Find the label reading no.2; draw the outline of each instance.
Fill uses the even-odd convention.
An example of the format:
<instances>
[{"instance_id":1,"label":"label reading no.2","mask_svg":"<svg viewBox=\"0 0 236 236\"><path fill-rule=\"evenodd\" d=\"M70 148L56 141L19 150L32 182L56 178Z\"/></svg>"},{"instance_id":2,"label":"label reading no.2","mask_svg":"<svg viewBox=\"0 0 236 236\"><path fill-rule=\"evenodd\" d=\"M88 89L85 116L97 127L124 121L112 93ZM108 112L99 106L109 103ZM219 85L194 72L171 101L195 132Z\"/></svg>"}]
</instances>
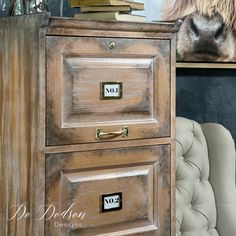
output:
<instances>
[{"instance_id":1,"label":"label reading no.2","mask_svg":"<svg viewBox=\"0 0 236 236\"><path fill-rule=\"evenodd\" d=\"M102 212L113 211L119 210L122 209L122 193L115 193L111 194L108 194L102 195L101 199L102 203L102 207L101 208Z\"/></svg>"},{"instance_id":2,"label":"label reading no.2","mask_svg":"<svg viewBox=\"0 0 236 236\"><path fill-rule=\"evenodd\" d=\"M103 100L108 99L121 99L123 91L122 84L121 82L102 82L100 86L101 86L101 94L100 98Z\"/></svg>"}]
</instances>

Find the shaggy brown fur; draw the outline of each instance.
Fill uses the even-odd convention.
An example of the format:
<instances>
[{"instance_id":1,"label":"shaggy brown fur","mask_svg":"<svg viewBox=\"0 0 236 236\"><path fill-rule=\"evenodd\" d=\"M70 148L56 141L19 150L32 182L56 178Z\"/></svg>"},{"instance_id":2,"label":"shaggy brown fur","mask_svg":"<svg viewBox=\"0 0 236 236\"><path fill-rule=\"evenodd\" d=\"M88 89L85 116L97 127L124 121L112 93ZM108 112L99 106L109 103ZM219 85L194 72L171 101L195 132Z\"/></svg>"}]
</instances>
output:
<instances>
[{"instance_id":1,"label":"shaggy brown fur","mask_svg":"<svg viewBox=\"0 0 236 236\"><path fill-rule=\"evenodd\" d=\"M236 53L235 47L236 27L236 0L168 0L169 2L165 2L165 6L170 6L164 10L164 20L170 20L183 19L183 24L178 35L178 45L177 43L178 50L181 56L188 60L190 55L190 54L194 53L193 44L188 34L189 34L190 23L189 17L193 19L199 16L207 20L205 21L212 19L214 17L218 17L222 21L224 28L224 40L221 44L217 45L218 52L219 56L213 60L224 60L222 61L232 60ZM211 58L204 58L207 60L211 60ZM192 61L195 58L191 58ZM195 59L198 60L198 58Z\"/></svg>"},{"instance_id":2,"label":"shaggy brown fur","mask_svg":"<svg viewBox=\"0 0 236 236\"><path fill-rule=\"evenodd\" d=\"M220 13L224 23L228 26L235 27L236 29L236 4L235 0L175 0L173 5L173 0L171 1L169 0L170 2L171 3L166 5L170 6L169 9L166 9L166 15L169 19L173 19L182 18L197 12L197 13L210 17L214 16L216 13Z\"/></svg>"}]
</instances>

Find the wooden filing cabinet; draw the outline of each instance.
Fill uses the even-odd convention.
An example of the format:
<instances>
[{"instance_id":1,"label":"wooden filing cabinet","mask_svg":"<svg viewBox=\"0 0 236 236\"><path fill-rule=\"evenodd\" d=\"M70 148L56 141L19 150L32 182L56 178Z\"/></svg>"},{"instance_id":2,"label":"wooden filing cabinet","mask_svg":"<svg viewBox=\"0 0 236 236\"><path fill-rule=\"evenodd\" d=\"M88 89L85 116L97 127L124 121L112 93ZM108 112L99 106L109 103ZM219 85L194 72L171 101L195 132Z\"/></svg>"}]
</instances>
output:
<instances>
[{"instance_id":1,"label":"wooden filing cabinet","mask_svg":"<svg viewBox=\"0 0 236 236\"><path fill-rule=\"evenodd\" d=\"M1 235L32 235L36 236L81 235L85 236L100 235L149 235L168 236L175 235L175 177L175 149L174 145L175 131L175 33L178 27L173 23L133 23L97 21L83 21L66 18L52 18L46 13L27 16L8 18L0 20L0 69L1 73L0 100L1 124L0 128L1 174L0 185L1 189L0 215Z\"/></svg>"}]
</instances>

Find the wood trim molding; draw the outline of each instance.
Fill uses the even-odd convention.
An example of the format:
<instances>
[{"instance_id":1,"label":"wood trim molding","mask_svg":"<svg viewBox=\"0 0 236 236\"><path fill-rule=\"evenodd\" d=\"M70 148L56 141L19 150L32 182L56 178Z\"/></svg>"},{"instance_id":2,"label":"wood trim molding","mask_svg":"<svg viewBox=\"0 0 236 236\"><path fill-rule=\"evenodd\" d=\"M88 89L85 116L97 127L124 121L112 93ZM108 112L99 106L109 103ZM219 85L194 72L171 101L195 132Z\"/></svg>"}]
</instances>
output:
<instances>
[{"instance_id":1,"label":"wood trim molding","mask_svg":"<svg viewBox=\"0 0 236 236\"><path fill-rule=\"evenodd\" d=\"M194 68L211 69L236 69L236 63L206 63L190 62L177 62L176 64L176 68Z\"/></svg>"}]
</instances>

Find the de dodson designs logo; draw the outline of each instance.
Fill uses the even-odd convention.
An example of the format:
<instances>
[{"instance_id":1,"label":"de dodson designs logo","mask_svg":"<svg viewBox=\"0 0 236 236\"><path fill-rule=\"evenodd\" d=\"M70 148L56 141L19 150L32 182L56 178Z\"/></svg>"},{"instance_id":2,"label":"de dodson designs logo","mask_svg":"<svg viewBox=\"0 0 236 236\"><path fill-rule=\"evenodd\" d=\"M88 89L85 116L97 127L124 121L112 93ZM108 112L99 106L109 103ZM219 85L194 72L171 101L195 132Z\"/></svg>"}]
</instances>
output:
<instances>
[{"instance_id":1,"label":"de dodson designs logo","mask_svg":"<svg viewBox=\"0 0 236 236\"><path fill-rule=\"evenodd\" d=\"M54 226L57 227L65 227L76 228L80 226L82 221L86 216L86 212L77 212L77 211L73 209L75 203L73 203L66 209L62 211L58 211L55 203L53 203L49 205L43 205L39 207L39 210L44 209L43 213L36 219L39 220L44 220L48 221L52 220L54 222ZM7 219L10 221L14 219L18 221L22 219L26 219L32 217L32 212L28 210L27 209L27 203L24 203L20 205L14 205L10 207L10 211L12 212L11 216ZM79 223L70 223L68 222L72 220L75 220ZM67 223L59 223L59 221L62 222L62 221Z\"/></svg>"}]
</instances>

